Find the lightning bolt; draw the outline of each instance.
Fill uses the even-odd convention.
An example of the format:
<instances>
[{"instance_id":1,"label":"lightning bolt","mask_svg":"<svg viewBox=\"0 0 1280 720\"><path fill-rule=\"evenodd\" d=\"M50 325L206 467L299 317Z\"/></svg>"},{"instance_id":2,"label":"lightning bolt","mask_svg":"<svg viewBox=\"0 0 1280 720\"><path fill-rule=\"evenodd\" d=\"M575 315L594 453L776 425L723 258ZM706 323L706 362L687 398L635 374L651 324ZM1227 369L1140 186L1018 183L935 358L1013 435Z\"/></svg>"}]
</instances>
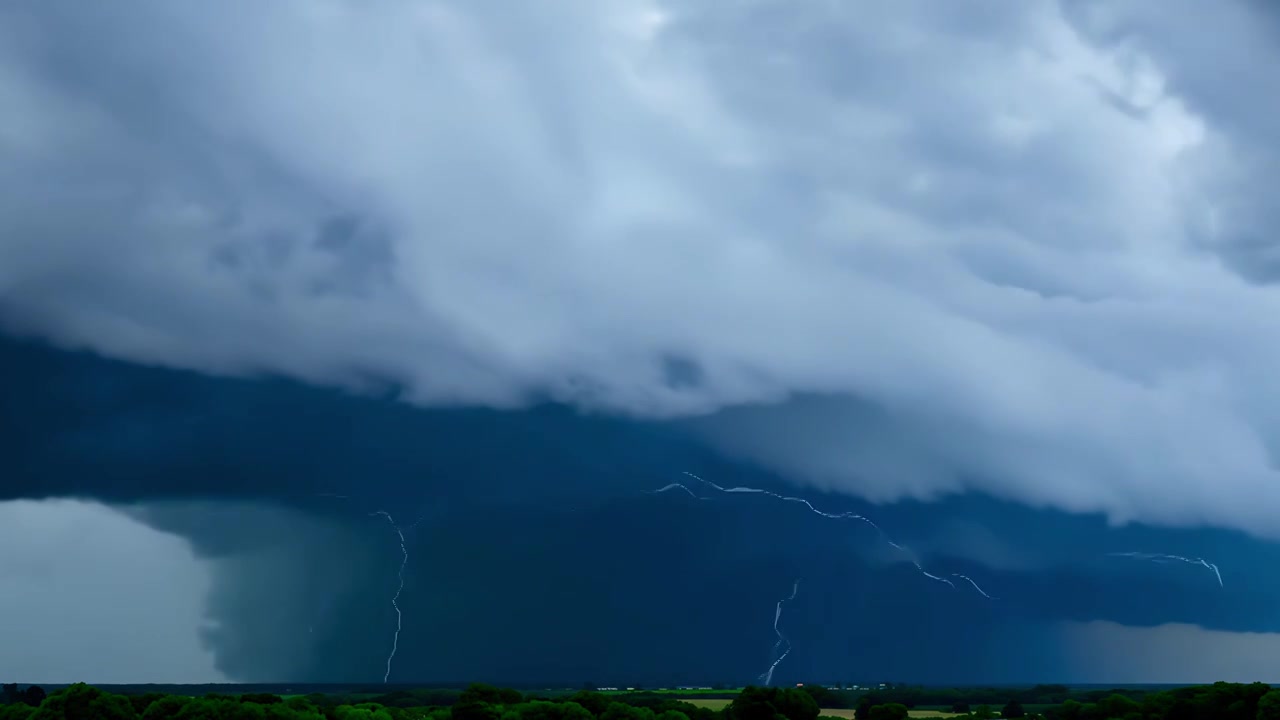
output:
<instances>
[{"instance_id":1,"label":"lightning bolt","mask_svg":"<svg viewBox=\"0 0 1280 720\"><path fill-rule=\"evenodd\" d=\"M398 639L402 629L402 612L398 605L398 601L404 587L404 574L409 558L402 528L397 524L392 516L386 510L377 510L369 515L385 517L399 538L402 559L398 572L398 579L399 583L396 591L391 600L397 616L397 624L393 639L392 647L386 661L386 670L384 676L384 684L388 682L394 658L398 649Z\"/></svg>"},{"instance_id":2,"label":"lightning bolt","mask_svg":"<svg viewBox=\"0 0 1280 720\"><path fill-rule=\"evenodd\" d=\"M398 602L405 586L405 573L409 559L405 531L414 529L426 519L426 512L422 513L414 522L408 525L399 525L388 511L380 509L367 514L371 517L382 517L386 519L393 529L399 541L402 558L397 572L398 585L391 601L397 617L397 623L393 638L392 646L386 661L386 667L384 675L384 684L388 682L395 656L398 650L398 640L402 630L403 614ZM327 493L316 493L314 496L340 499L350 502L354 502L353 498L347 494ZM314 633L314 626L309 626L309 633Z\"/></svg>"},{"instance_id":3,"label":"lightning bolt","mask_svg":"<svg viewBox=\"0 0 1280 720\"><path fill-rule=\"evenodd\" d=\"M979 594L988 599L995 599L984 591L973 579L966 575L957 573L953 573L952 576L963 580L969 583Z\"/></svg>"},{"instance_id":4,"label":"lightning bolt","mask_svg":"<svg viewBox=\"0 0 1280 720\"><path fill-rule=\"evenodd\" d=\"M1202 558L1192 558L1168 554L1136 552L1107 553L1111 557L1122 557L1159 563L1178 562L1201 566L1213 572L1220 586L1224 588L1222 577L1218 566Z\"/></svg>"},{"instance_id":5,"label":"lightning bolt","mask_svg":"<svg viewBox=\"0 0 1280 720\"><path fill-rule=\"evenodd\" d=\"M765 489L739 486L725 487L684 470L683 474L721 493L728 494L753 494L764 495L785 502L802 505L811 512L825 518L837 520L855 520L866 524L875 529L885 543L908 556L909 562L926 578L949 586L956 590L956 585L952 580L930 573L916 560L912 551L892 540L884 530L872 520L862 515L852 512L831 513L819 509L806 499L793 496L782 495ZM672 483L652 492L656 494L679 489L700 500L708 499L699 496L682 483ZM980 594L990 599L988 595L971 580L967 580Z\"/></svg>"},{"instance_id":6,"label":"lightning bolt","mask_svg":"<svg viewBox=\"0 0 1280 720\"><path fill-rule=\"evenodd\" d=\"M697 495L684 485L679 483L672 483L651 492L653 494L658 494L677 489L685 492L695 499L700 500L709 500L709 498L702 497Z\"/></svg>"},{"instance_id":7,"label":"lightning bolt","mask_svg":"<svg viewBox=\"0 0 1280 720\"><path fill-rule=\"evenodd\" d=\"M791 649L791 644L788 638L781 632L779 625L784 603L796 598L800 581L798 578L794 583L792 592L789 596L778 601L776 605L773 628L777 637L772 653L776 657L767 669L759 678L766 687L770 685L776 668L789 653ZM785 649L779 656L777 651L785 645Z\"/></svg>"}]
</instances>

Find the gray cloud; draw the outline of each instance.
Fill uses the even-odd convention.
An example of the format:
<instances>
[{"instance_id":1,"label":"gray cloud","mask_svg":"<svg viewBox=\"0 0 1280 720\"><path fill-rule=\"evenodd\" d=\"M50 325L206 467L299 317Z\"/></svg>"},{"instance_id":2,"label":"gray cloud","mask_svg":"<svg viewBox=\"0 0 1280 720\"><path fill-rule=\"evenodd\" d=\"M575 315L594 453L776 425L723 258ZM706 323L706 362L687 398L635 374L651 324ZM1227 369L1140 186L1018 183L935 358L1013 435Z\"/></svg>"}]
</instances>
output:
<instances>
[{"instance_id":1,"label":"gray cloud","mask_svg":"<svg viewBox=\"0 0 1280 720\"><path fill-rule=\"evenodd\" d=\"M205 599L211 587L210 567L195 557L185 540L159 532L107 507L93 503L66 500L41 502L17 501L0 503L0 608L0 616L5 619L5 642L0 645L0 676L8 681L58 683L80 681L130 683L142 678L154 682L218 682L226 679L214 666L213 653L202 644L197 630L205 623Z\"/></svg>"},{"instance_id":2,"label":"gray cloud","mask_svg":"<svg viewBox=\"0 0 1280 720\"><path fill-rule=\"evenodd\" d=\"M514 9L507 3L298 2L261 5L136 3L123 10L54 2L0 9L0 100L14 112L0 132L0 316L10 329L132 360L230 374L274 373L353 387L390 379L415 403L511 406L546 397L595 410L665 418L716 414L694 428L721 448L817 486L884 500L975 490L1027 503L1156 523L1221 525L1275 537L1277 411L1280 307L1253 239L1268 237L1272 167L1259 95L1203 80L1221 68L1265 68L1280 48L1252 25L1258 5L1235 3L1215 21L1245 43L1224 56L1203 54L1204 25L1070 3L983 4L953 14L923 1L872 5L767 2L676 8L641 2L578 2Z\"/></svg>"},{"instance_id":3,"label":"gray cloud","mask_svg":"<svg viewBox=\"0 0 1280 720\"><path fill-rule=\"evenodd\" d=\"M365 517L362 509L340 508L341 513L302 512L271 505L224 501L157 502L117 508L78 500L0 502L0 546L13 551L0 554L0 614L9 629L0 652L0 679L40 683L198 683L252 680L264 682L310 680L340 681L379 680L396 623L389 603L399 557L394 531Z\"/></svg>"},{"instance_id":4,"label":"gray cloud","mask_svg":"<svg viewBox=\"0 0 1280 720\"><path fill-rule=\"evenodd\" d=\"M1146 628L1129 627L1105 621L1084 623L1064 623L1060 630L1064 654L1075 669L1076 682L1138 683L1274 682L1280 675L1280 665L1275 652L1280 636L1275 633L1249 633L1208 630L1191 625L1171 624Z\"/></svg>"},{"instance_id":5,"label":"gray cloud","mask_svg":"<svg viewBox=\"0 0 1280 720\"><path fill-rule=\"evenodd\" d=\"M1271 4L1258 2L1229 3L1214 13L1195 3L1179 2L1159 9L1141 2L1102 3L1091 0L1072 0L1064 5L1075 26L1089 39L1146 72L1150 94L1164 89L1176 94L1217 132L1190 155L1209 191L1193 200L1197 220L1188 226L1191 237L1205 249L1220 256L1227 266L1252 282L1273 283L1280 275L1280 247L1270 231L1280 219L1275 203L1257 189L1280 173L1280 156L1276 151L1280 133L1267 119L1280 110L1280 82L1266 68L1276 56L1280 16ZM1132 104L1134 112L1149 112L1150 101Z\"/></svg>"}]
</instances>

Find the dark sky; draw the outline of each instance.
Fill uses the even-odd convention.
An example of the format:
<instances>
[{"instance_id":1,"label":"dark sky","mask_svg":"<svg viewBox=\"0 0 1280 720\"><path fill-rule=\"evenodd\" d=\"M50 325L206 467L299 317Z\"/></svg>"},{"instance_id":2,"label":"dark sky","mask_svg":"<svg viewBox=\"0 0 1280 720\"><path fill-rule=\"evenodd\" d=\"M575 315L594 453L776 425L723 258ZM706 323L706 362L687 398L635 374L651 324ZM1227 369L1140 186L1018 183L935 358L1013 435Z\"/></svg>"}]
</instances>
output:
<instances>
[{"instance_id":1,"label":"dark sky","mask_svg":"<svg viewBox=\"0 0 1280 720\"><path fill-rule=\"evenodd\" d=\"M58 518L92 516L90 505L18 506L6 546L24 549L35 577L9 612L41 615L45 634L71 617L115 643L98 664L50 659L28 671L23 651L6 658L5 671L53 681L110 670L106 679L172 679L177 656L192 679L354 681L382 679L395 625L392 597L402 556L395 531L375 510L386 509L407 530L403 630L393 668L394 679L661 683L749 680L769 665L774 605L801 581L781 625L795 649L778 667L776 680L897 678L935 682L1199 678L1239 644L1261 645L1251 662L1271 651L1248 632L1280 633L1280 584L1264 571L1279 560L1275 546L1234 532L1108 526L1104 518L1037 510L974 495L880 507L839 495L805 494L820 511L863 513L908 551L897 551L866 523L821 518L801 505L749 493L722 494L681 474L686 469L723 482L798 494L782 478L707 452L687 425L586 417L556 406L517 412L433 410L284 381L222 379L128 364L7 340L0 347L4 425L18 429L2 450L18 484L5 484L11 498L84 497L115 503L117 520L94 520L94 529L60 537ZM154 573L138 568L143 529L135 521L187 540L198 561L159 549ZM1207 568L1108 557L1123 550L1210 557L1222 566L1224 588ZM1119 662L1125 648L1164 641L1203 660ZM113 616L92 590L153 613ZM1226 671L1266 679L1275 661L1253 666L1238 658ZM679 481L709 500L651 491ZM35 588L63 596L69 582L87 589L51 605ZM1115 645L1110 666L1078 658ZM96 570L54 571L69 556ZM186 609L185 637L165 626ZM198 629L210 660L192 650ZM992 599L985 598L955 574L971 577ZM925 577L911 561L956 587ZM134 626L122 642L120 622Z\"/></svg>"},{"instance_id":2,"label":"dark sky","mask_svg":"<svg viewBox=\"0 0 1280 720\"><path fill-rule=\"evenodd\" d=\"M661 682L751 678L769 664L774 604L803 578L783 623L795 644L777 679L893 677L923 681L1273 679L1280 674L1280 587L1267 575L1277 558L1280 436L1280 251L1276 242L1280 20L1271 4L1062 0L797 4L783 0L695 5L648 0L570 0L553 6L418 0L96 4L50 0L0 7L0 297L0 573L0 614L24 618L22 642L0 646L0 676L34 680L382 679L390 646L402 530L408 555L394 678ZM683 471L725 486L760 488L873 520L831 519L762 493L716 493ZM689 481L711 500L650 490Z\"/></svg>"}]
</instances>

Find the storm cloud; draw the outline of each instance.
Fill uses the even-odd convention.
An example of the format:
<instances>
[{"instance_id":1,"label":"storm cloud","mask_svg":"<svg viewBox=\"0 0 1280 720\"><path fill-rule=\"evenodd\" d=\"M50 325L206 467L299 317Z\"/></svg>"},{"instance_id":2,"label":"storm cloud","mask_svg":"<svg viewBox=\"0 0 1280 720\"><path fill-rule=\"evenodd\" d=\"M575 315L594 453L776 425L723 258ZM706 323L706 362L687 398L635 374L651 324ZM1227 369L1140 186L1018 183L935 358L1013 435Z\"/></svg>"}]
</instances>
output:
<instances>
[{"instance_id":1,"label":"storm cloud","mask_svg":"<svg viewBox=\"0 0 1280 720\"><path fill-rule=\"evenodd\" d=\"M1135 628L1191 623L1220 633L1182 637L1230 644L1238 633L1279 633L1280 580L1265 570L1280 561L1280 547L1231 530L1169 530L1140 524L1112 528L1102 515L1039 510L977 494L877 505L843 494L798 491L782 476L707 450L684 425L581 416L555 406L508 412L432 409L288 382L216 378L0 341L0 394L5 428L9 497L101 497L136 522L86 523L66 501L8 503L25 521L11 527L3 547L37 573L18 575L26 602L0 594L0 612L55 635L105 622L156 638L158 614L114 621L92 602L50 603L74 577L82 597L112 599L128 588L166 588L184 598L203 597L203 610L185 629L165 631L181 647L207 648L215 672L242 681L380 682L395 625L391 598L401 557L397 536L375 510L388 509L406 530L410 559L400 603L405 621L392 681L615 682L665 683L740 682L761 672L771 646L773 603L801 576L804 592L787 608L787 631L795 646L776 679L893 677L933 682L1118 681L1147 675L1117 662L1108 678L1080 660L1073 632L1100 622ZM720 481L804 494L825 511L864 513L911 552L897 551L866 523L832 521L766 496L651 494L686 468ZM161 678L146 661L180 651L160 641L78 660L35 682L68 677ZM1109 555L1120 550L1208 556L1222 565L1225 588L1203 567L1138 562ZM913 559L940 576L968 575L996 599L926 579L910 564ZM1212 679L1213 656L1181 666L1182 676ZM146 558L172 552L185 539L187 563L176 568ZM23 646L12 644L2 666L23 669ZM165 607L167 593L152 593L141 608ZM59 542L63 528L78 526L80 540ZM136 548L141 536L158 543L156 549ZM51 670L60 644L47 648Z\"/></svg>"},{"instance_id":2,"label":"storm cloud","mask_svg":"<svg viewBox=\"0 0 1280 720\"><path fill-rule=\"evenodd\" d=\"M646 2L578 2L514 9L507 4L382 2L368 7L333 1L175 8L155 1L101 9L59 2L5 8L1 92L12 112L1 139L3 320L13 330L139 362L228 374L274 374L360 389L392 382L410 403L508 408L547 399L595 411L653 418L700 416L741 406L758 407L749 443L709 420L719 445L806 483L881 500L977 490L1028 503L1157 523L1235 527L1270 536L1280 488L1274 467L1278 298L1245 258L1267 246L1270 129L1244 118L1265 116L1251 101L1274 93L1203 81L1211 68L1238 69L1241 54L1202 55L1200 9L1159 23L1150 4L980 3L961 12L918 1L882 5L751 3L686 8ZM1213 18L1248 37L1248 67L1265 67L1278 48L1263 31L1276 21L1258 4L1234 3ZM800 394L831 398L820 409L787 401ZM769 430L812 426L821 441ZM875 409L875 428L864 432L863 408Z\"/></svg>"},{"instance_id":3,"label":"storm cloud","mask_svg":"<svg viewBox=\"0 0 1280 720\"><path fill-rule=\"evenodd\" d=\"M1051 2L738 3L572 0L548 3L311 0L176 6L157 0L103 6L52 0L0 9L0 328L2 498L90 498L186 541L211 582L202 636L223 674L240 679L378 679L385 644L386 581L398 560L385 528L364 522L380 506L431 516L410 544L430 562L405 590L421 624L408 630L404 671L414 677L612 674L649 680L752 673L746 625L799 573L811 575L794 609L796 654L779 676L838 667L948 680L958 666L987 681L1023 669L1054 681L1082 677L1068 650L1033 663L1004 656L992 638L1079 633L1116 642L1268 642L1164 628L1193 623L1223 633L1276 632L1280 587L1254 571L1277 559L1280 431L1280 252L1273 236L1280 165L1275 113L1280 16L1266 3ZM872 538L765 507L643 497L682 471L802 493L874 516L932 567L977 576L1001 602L984 604L940 586L900 600L921 576ZM1227 588L1192 567L1148 566L1107 556L1120 550L1214 557ZM920 619L949 642L928 659L893 635ZM614 606L617 650L588 643L599 606ZM681 611L701 629L653 633ZM575 652L541 658L553 636Z\"/></svg>"}]
</instances>

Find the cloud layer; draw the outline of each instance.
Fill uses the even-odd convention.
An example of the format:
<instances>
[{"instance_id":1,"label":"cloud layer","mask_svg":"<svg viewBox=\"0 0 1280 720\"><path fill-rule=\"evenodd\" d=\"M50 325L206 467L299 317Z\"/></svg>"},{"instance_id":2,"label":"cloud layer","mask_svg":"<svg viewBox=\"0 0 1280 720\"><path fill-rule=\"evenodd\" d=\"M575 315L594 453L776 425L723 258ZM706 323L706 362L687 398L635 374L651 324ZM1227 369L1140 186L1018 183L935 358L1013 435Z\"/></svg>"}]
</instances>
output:
<instances>
[{"instance_id":1,"label":"cloud layer","mask_svg":"<svg viewBox=\"0 0 1280 720\"><path fill-rule=\"evenodd\" d=\"M0 617L22 617L36 637L51 635L33 675L11 654L11 674L40 682L61 678L171 679L201 639L221 673L242 681L380 681L395 619L389 602L401 558L397 536L373 510L389 507L407 525L411 559L401 604L407 619L394 677L406 681L493 680L562 683L625 677L641 683L740 681L758 674L774 639L770 624L778 593L803 576L804 593L786 619L798 649L779 670L779 682L818 677L894 677L932 682L1114 681L1143 676L1119 661L1103 672L1078 657L1077 633L1129 647L1149 634L1116 630L1116 638L1093 635L1084 623L1102 621L1142 627L1185 622L1226 633L1180 635L1189 644L1228 648L1246 632L1278 632L1280 545L1229 531L1108 528L1103 517L1037 510L972 494L878 507L843 495L798 491L778 476L715 456L667 426L570 415L556 408L514 412L426 409L284 382L234 380L150 368L0 340L0 449L9 471L0 497L88 496L135 503L121 509L161 535L96 506L66 501L2 503L21 592L0 592ZM894 550L866 523L827 521L800 506L757 495L725 495L705 503L677 493L647 495L683 466L712 479L804 494L824 510L863 512L912 553ZM1207 556L1221 565L1226 588L1204 567L1111 557L1125 550ZM977 580L996 600L929 580L910 564L913 558L944 578L958 572ZM1181 677L1212 677L1220 652L1180 664ZM62 628L72 628L102 651L87 657L65 643ZM154 639L141 644L119 635L125 629ZM174 660L161 673L147 658Z\"/></svg>"},{"instance_id":2,"label":"cloud layer","mask_svg":"<svg viewBox=\"0 0 1280 720\"><path fill-rule=\"evenodd\" d=\"M506 3L292 1L175 7L151 0L121 8L58 1L0 9L0 104L13 109L0 135L0 317L9 329L135 361L230 374L276 374L357 388L396 386L415 404L512 407L544 398L606 413L692 420L694 429L719 447L804 481L877 500L975 490L1027 503L1157 523L1221 525L1275 538L1280 479L1276 472L1280 298L1269 283L1275 168L1266 74L1280 49L1265 31L1276 19L1256 3L1157 15L1150 5L1081 2L982 3L952 12L922 1L872 5L759 1L692 8L644 2L572 2L515 8ZM1257 79L1257 87L1208 80L1227 70ZM1206 55L1204 37L1226 38L1232 52Z\"/></svg>"},{"instance_id":3,"label":"cloud layer","mask_svg":"<svg viewBox=\"0 0 1280 720\"><path fill-rule=\"evenodd\" d=\"M787 608L783 625L795 648L778 670L777 682L881 678L924 683L1205 681L1223 678L1270 679L1276 664L1258 660L1275 642L1280 582L1264 570L1275 565L1275 546L1241 538L1218 549L1230 559L1227 590L1197 568L1109 561L1097 550L1120 543L1165 547L1204 542L1204 533L1133 528L1101 534L1074 516L1010 506L958 507L950 500L879 518L934 572L977 577L996 600L927 580L900 555L880 554L883 543L865 526L817 520L804 510L747 496L703 503L681 495L658 495L559 512L495 502L431 518L405 532L410 556L399 604L405 615L391 680L399 682L667 683L743 682L769 663L775 604L799 576L803 590ZM0 592L0 617L22 617L14 653L0 649L0 672L24 681L141 681L381 682L396 622L391 604L401 557L398 537L381 518L368 518L357 501L328 514L226 500L147 503L124 513L189 540L191 548L98 505L67 501L0 503L10 546L21 548L3 569L23 582ZM991 544L1015 544L1041 558L1035 566L1009 570L981 559L982 549L930 546L930 532L957 516L991 527ZM1177 667L1141 659L1154 646ZM393 508L403 523L413 516L403 502Z\"/></svg>"}]
</instances>

